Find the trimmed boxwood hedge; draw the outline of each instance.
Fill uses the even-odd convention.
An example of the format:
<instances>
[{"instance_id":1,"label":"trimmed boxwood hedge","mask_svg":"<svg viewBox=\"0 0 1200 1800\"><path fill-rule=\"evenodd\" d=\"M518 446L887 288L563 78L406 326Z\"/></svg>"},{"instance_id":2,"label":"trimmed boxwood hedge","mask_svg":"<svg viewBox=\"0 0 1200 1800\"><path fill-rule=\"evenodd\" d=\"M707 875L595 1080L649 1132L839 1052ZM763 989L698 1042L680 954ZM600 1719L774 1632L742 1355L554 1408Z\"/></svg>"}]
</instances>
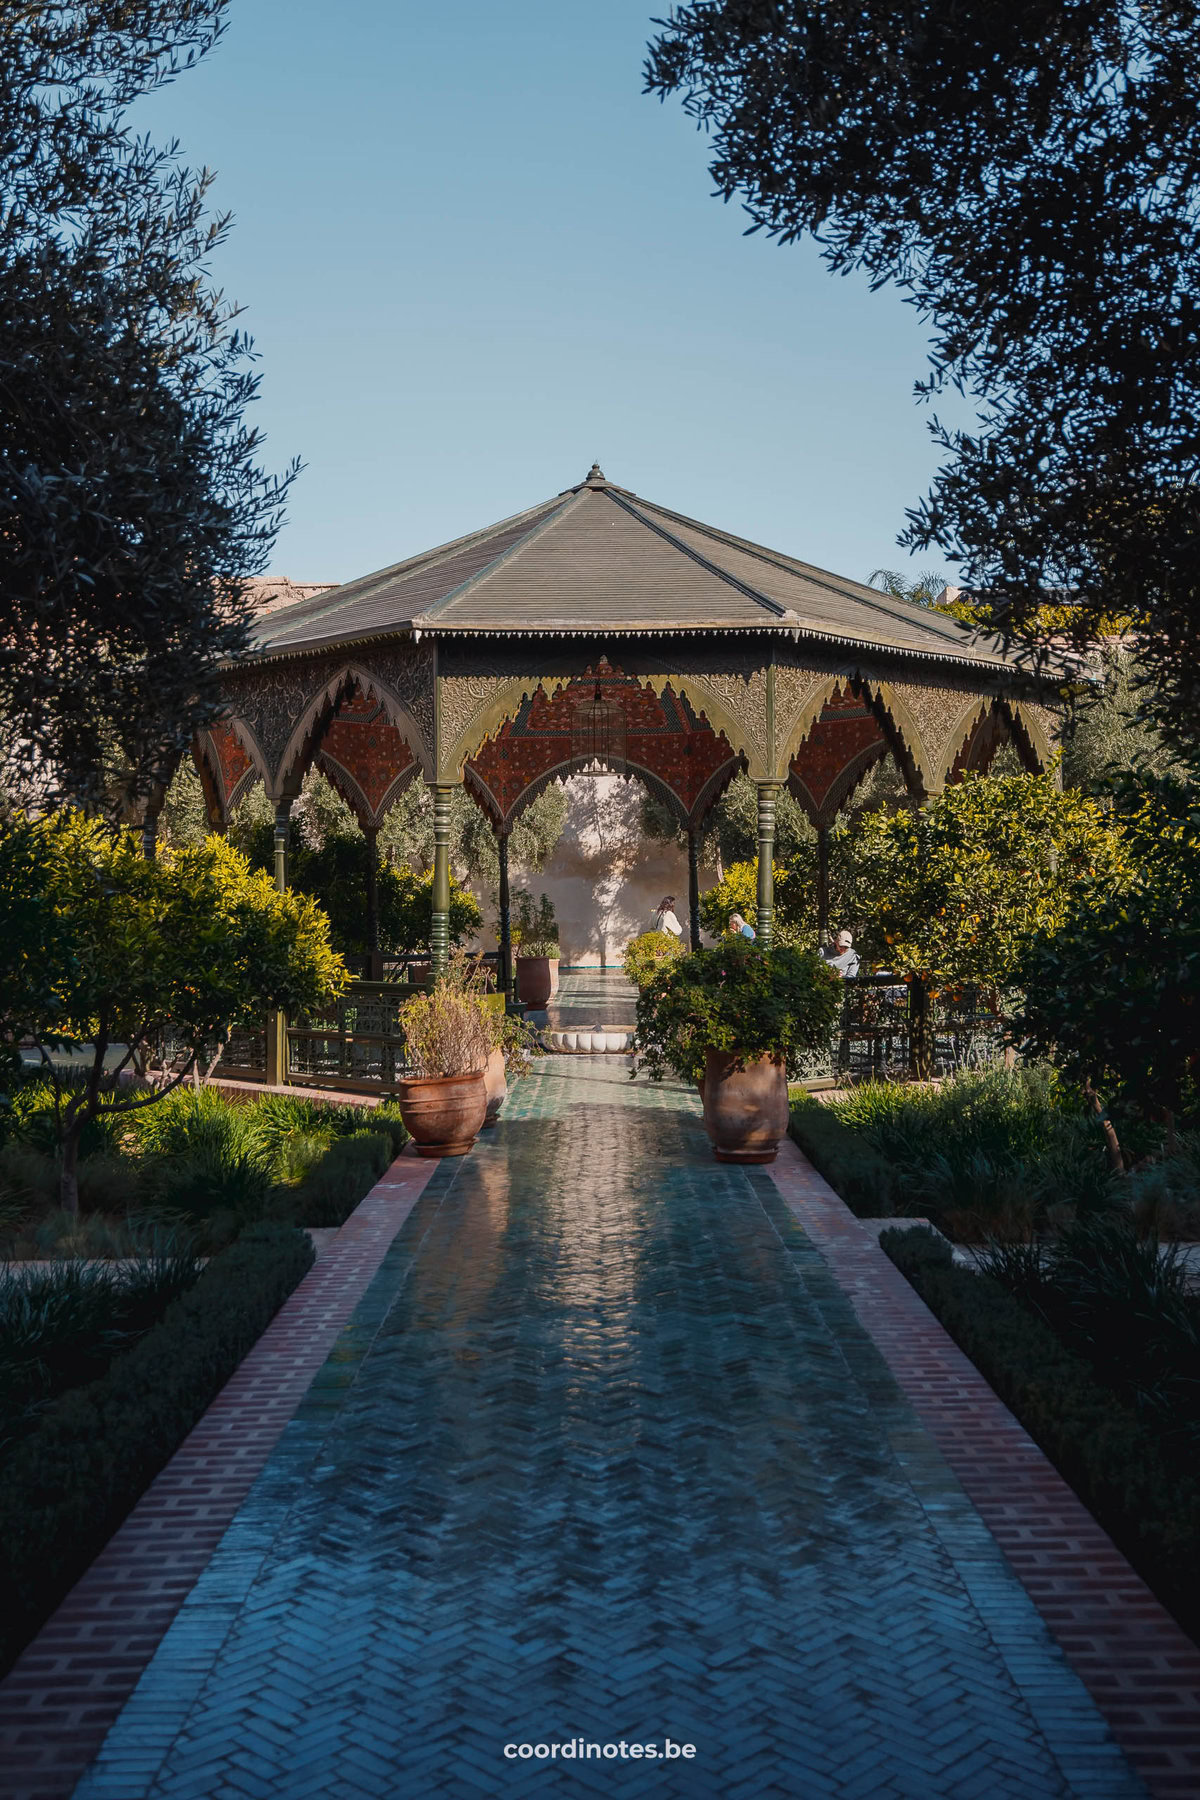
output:
<instances>
[{"instance_id":1,"label":"trimmed boxwood hedge","mask_svg":"<svg viewBox=\"0 0 1200 1800\"><path fill-rule=\"evenodd\" d=\"M60 1397L6 1461L0 1479L0 1669L6 1669L79 1578L195 1424L314 1261L313 1245L303 1232L286 1224L256 1223L246 1227L232 1245L211 1260L192 1288L169 1306L159 1324L97 1380Z\"/></svg>"},{"instance_id":2,"label":"trimmed boxwood hedge","mask_svg":"<svg viewBox=\"0 0 1200 1800\"><path fill-rule=\"evenodd\" d=\"M789 1130L796 1144L858 1217L890 1217L905 1212L893 1166L864 1140L860 1134L847 1127L828 1106L811 1099L801 1099L791 1104Z\"/></svg>"},{"instance_id":3,"label":"trimmed boxwood hedge","mask_svg":"<svg viewBox=\"0 0 1200 1800\"><path fill-rule=\"evenodd\" d=\"M365 1129L335 1140L308 1177L287 1195L287 1215L303 1226L312 1228L340 1226L392 1163L407 1136L398 1120L395 1132L387 1128L391 1121L384 1121L379 1128Z\"/></svg>"},{"instance_id":4,"label":"trimmed boxwood hedge","mask_svg":"<svg viewBox=\"0 0 1200 1800\"><path fill-rule=\"evenodd\" d=\"M996 1281L954 1262L950 1245L935 1231L916 1228L883 1231L880 1244L948 1331L1035 1440L1165 1606L1194 1637L1200 1636L1200 1484L1165 1459L1153 1430L1097 1379L1087 1363L1066 1349L1048 1325Z\"/></svg>"}]
</instances>

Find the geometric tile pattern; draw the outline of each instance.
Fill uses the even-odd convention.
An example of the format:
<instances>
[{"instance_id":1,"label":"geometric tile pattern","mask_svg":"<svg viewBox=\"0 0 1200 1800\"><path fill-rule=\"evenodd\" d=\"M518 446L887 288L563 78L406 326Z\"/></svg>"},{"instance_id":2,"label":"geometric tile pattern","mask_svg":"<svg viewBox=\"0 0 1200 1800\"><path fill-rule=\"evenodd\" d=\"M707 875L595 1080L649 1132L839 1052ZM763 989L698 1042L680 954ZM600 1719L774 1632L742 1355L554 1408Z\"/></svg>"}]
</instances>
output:
<instances>
[{"instance_id":1,"label":"geometric tile pattern","mask_svg":"<svg viewBox=\"0 0 1200 1800\"><path fill-rule=\"evenodd\" d=\"M873 1221L861 1224L789 1140L770 1173L785 1202L821 1250L913 1407L941 1449L976 1509L1153 1796L1166 1800L1195 1800L1200 1793L1200 1650L1148 1589L1099 1524L876 1243Z\"/></svg>"},{"instance_id":2,"label":"geometric tile pattern","mask_svg":"<svg viewBox=\"0 0 1200 1800\"><path fill-rule=\"evenodd\" d=\"M77 1793L78 1800L351 1800L562 1793L835 1800L974 1800L1136 1796L1144 1791L818 1252L764 1171L715 1164L690 1091L631 1082L613 1060L549 1058L514 1091L501 1123L466 1160L439 1166ZM506 1761L505 1744L664 1743L695 1745L693 1760Z\"/></svg>"},{"instance_id":3,"label":"geometric tile pattern","mask_svg":"<svg viewBox=\"0 0 1200 1800\"><path fill-rule=\"evenodd\" d=\"M0 1685L0 1800L65 1800L99 1748L183 1602L254 1485L282 1431L379 1267L388 1246L432 1173L433 1165L406 1153L394 1163L339 1230L322 1231L317 1263L284 1304L184 1441Z\"/></svg>"}]
</instances>

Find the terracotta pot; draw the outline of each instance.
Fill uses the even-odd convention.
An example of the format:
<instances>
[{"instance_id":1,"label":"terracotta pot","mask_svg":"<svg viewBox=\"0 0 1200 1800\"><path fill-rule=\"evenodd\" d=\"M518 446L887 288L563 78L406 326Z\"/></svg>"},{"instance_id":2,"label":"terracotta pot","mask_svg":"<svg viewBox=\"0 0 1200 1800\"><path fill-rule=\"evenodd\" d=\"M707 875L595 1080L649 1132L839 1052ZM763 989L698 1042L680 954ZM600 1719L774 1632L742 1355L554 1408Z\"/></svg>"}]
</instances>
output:
<instances>
[{"instance_id":1,"label":"terracotta pot","mask_svg":"<svg viewBox=\"0 0 1200 1800\"><path fill-rule=\"evenodd\" d=\"M558 989L559 958L517 956L516 961L517 981L521 1002L528 1007L538 1011L545 1008L549 1000Z\"/></svg>"},{"instance_id":2,"label":"terracotta pot","mask_svg":"<svg viewBox=\"0 0 1200 1800\"><path fill-rule=\"evenodd\" d=\"M703 1091L705 1123L717 1160L740 1163L765 1163L773 1161L788 1124L787 1074L781 1058L762 1057L739 1070L732 1067L735 1059L731 1054L710 1049L706 1052L706 1069Z\"/></svg>"},{"instance_id":3,"label":"terracotta pot","mask_svg":"<svg viewBox=\"0 0 1200 1800\"><path fill-rule=\"evenodd\" d=\"M707 1109L704 1105L705 1089L705 1080L702 1075L695 1083L696 1090L704 1107L703 1118L704 1129L711 1142L715 1143L715 1134L708 1117Z\"/></svg>"},{"instance_id":4,"label":"terracotta pot","mask_svg":"<svg viewBox=\"0 0 1200 1800\"><path fill-rule=\"evenodd\" d=\"M496 1124L508 1091L505 1070L504 1052L498 1048L493 1050L485 1067L484 1074L487 1108L484 1126L490 1127Z\"/></svg>"},{"instance_id":5,"label":"terracotta pot","mask_svg":"<svg viewBox=\"0 0 1200 1800\"><path fill-rule=\"evenodd\" d=\"M479 1070L468 1074L439 1077L414 1077L401 1079L397 1084L397 1093L403 1121L414 1141L419 1155L433 1157L463 1155L470 1149L485 1119L487 1102L484 1072Z\"/></svg>"}]
</instances>

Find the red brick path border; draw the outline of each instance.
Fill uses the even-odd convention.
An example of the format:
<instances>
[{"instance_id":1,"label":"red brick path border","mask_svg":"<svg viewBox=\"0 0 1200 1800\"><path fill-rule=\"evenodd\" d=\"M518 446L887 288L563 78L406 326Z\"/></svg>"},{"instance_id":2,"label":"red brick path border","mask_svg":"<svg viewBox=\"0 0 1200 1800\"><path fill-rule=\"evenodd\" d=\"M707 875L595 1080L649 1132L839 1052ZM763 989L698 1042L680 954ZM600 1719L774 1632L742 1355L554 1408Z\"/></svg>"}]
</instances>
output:
<instances>
[{"instance_id":1,"label":"red brick path border","mask_svg":"<svg viewBox=\"0 0 1200 1800\"><path fill-rule=\"evenodd\" d=\"M0 1685L0 1800L66 1800L88 1766L256 1479L278 1439L438 1163L405 1152L354 1210L182 1445Z\"/></svg>"},{"instance_id":2,"label":"red brick path border","mask_svg":"<svg viewBox=\"0 0 1200 1800\"><path fill-rule=\"evenodd\" d=\"M1195 1800L1200 1794L1200 1652L1162 1607L1073 1492L864 1227L791 1142L786 1141L770 1171L788 1207L824 1255L899 1384L937 1445L1150 1793L1171 1800Z\"/></svg>"}]
</instances>

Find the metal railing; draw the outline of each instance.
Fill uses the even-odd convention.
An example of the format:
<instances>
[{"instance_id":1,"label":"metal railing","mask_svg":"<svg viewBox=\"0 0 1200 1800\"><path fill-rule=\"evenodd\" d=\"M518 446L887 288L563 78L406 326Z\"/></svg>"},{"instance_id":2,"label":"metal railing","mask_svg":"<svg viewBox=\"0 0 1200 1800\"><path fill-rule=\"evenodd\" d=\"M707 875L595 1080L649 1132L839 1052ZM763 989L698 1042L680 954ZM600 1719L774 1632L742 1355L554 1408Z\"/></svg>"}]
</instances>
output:
<instances>
[{"instance_id":1,"label":"metal railing","mask_svg":"<svg viewBox=\"0 0 1200 1800\"><path fill-rule=\"evenodd\" d=\"M945 1075L992 1060L1003 1051L1006 1020L989 994L971 985L929 993L917 978L906 982L892 974L849 977L843 983L842 1011L828 1048L814 1053L804 1068L803 1079L808 1082L904 1079Z\"/></svg>"},{"instance_id":2,"label":"metal railing","mask_svg":"<svg viewBox=\"0 0 1200 1800\"><path fill-rule=\"evenodd\" d=\"M399 1011L412 994L412 985L383 982L353 981L341 998L326 1008L289 1020L287 1031L287 1069L289 1081L362 1091L390 1091L410 1069Z\"/></svg>"}]
</instances>

